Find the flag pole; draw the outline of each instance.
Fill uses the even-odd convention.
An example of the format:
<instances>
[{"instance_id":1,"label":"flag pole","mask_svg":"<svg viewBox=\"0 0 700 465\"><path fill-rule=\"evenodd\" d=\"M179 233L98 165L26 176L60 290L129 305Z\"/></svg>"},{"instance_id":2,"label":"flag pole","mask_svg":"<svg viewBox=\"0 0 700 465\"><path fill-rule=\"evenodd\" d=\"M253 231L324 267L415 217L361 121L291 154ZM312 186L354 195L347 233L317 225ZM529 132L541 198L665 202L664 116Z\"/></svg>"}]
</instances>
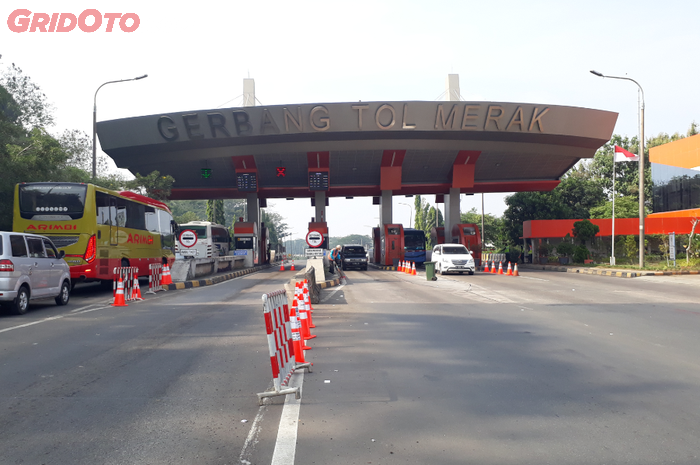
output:
<instances>
[{"instance_id":1,"label":"flag pole","mask_svg":"<svg viewBox=\"0 0 700 465\"><path fill-rule=\"evenodd\" d=\"M613 178L612 201L612 254L610 266L616 266L615 259L615 241L614 243L615 237L615 180L616 168L615 151L613 151Z\"/></svg>"}]
</instances>

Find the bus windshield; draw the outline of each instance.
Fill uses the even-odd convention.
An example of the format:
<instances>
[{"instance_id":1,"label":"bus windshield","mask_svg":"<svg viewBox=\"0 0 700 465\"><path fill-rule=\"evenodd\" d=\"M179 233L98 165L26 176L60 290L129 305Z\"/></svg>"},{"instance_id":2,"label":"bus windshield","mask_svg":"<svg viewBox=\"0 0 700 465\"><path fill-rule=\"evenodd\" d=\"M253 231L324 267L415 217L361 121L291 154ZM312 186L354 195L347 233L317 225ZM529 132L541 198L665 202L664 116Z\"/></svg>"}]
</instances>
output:
<instances>
[{"instance_id":1,"label":"bus windshield","mask_svg":"<svg viewBox=\"0 0 700 465\"><path fill-rule=\"evenodd\" d=\"M50 183L19 184L19 208L21 217L25 219L50 220L68 220L82 218L84 210L87 188L86 184Z\"/></svg>"},{"instance_id":2,"label":"bus windshield","mask_svg":"<svg viewBox=\"0 0 700 465\"><path fill-rule=\"evenodd\" d=\"M199 239L203 239L207 238L207 226L197 226L186 225L181 227L186 230L190 230L194 231Z\"/></svg>"},{"instance_id":3,"label":"bus windshield","mask_svg":"<svg viewBox=\"0 0 700 465\"><path fill-rule=\"evenodd\" d=\"M405 250L415 251L418 250L424 251L426 247L425 235L424 231L420 230L404 230L404 246Z\"/></svg>"}]
</instances>

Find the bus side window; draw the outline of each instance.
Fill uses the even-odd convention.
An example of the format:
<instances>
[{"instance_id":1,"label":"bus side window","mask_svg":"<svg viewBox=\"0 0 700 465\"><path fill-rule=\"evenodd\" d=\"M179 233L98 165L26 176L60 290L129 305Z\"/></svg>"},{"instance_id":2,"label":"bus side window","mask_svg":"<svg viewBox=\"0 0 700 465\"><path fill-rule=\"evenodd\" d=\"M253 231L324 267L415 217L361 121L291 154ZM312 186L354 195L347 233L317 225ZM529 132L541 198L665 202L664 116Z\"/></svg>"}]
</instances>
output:
<instances>
[{"instance_id":1,"label":"bus side window","mask_svg":"<svg viewBox=\"0 0 700 465\"><path fill-rule=\"evenodd\" d=\"M101 192L97 191L95 197L96 206L97 224L100 225L110 225L110 216L109 196Z\"/></svg>"},{"instance_id":2,"label":"bus side window","mask_svg":"<svg viewBox=\"0 0 700 465\"><path fill-rule=\"evenodd\" d=\"M127 215L126 200L121 198L117 198L116 224L120 227L125 227L127 222Z\"/></svg>"},{"instance_id":3,"label":"bus side window","mask_svg":"<svg viewBox=\"0 0 700 465\"><path fill-rule=\"evenodd\" d=\"M162 210L158 210L158 220L159 230L161 237L161 246L164 248L170 248L174 247L174 235L173 224L175 224L171 215L167 212Z\"/></svg>"},{"instance_id":4,"label":"bus side window","mask_svg":"<svg viewBox=\"0 0 700 465\"><path fill-rule=\"evenodd\" d=\"M154 207L149 206L145 206L145 226L147 231L155 233L159 233L159 229L158 218Z\"/></svg>"}]
</instances>

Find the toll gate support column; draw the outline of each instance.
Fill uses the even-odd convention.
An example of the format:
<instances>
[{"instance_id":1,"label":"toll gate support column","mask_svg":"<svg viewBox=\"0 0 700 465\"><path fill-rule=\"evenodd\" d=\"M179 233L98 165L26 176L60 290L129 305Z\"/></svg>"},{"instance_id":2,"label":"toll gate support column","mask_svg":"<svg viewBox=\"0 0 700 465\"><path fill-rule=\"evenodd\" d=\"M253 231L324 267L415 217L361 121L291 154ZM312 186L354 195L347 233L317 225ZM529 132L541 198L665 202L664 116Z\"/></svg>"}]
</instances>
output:
<instances>
[{"instance_id":1,"label":"toll gate support column","mask_svg":"<svg viewBox=\"0 0 700 465\"><path fill-rule=\"evenodd\" d=\"M450 188L449 194L444 197L445 213L445 226L444 230L445 234L445 243L453 243L452 231L452 227L457 224L461 223L460 212L460 188Z\"/></svg>"},{"instance_id":2,"label":"toll gate support column","mask_svg":"<svg viewBox=\"0 0 700 465\"><path fill-rule=\"evenodd\" d=\"M327 222L326 217L326 191L315 191L315 218L316 222Z\"/></svg>"},{"instance_id":3,"label":"toll gate support column","mask_svg":"<svg viewBox=\"0 0 700 465\"><path fill-rule=\"evenodd\" d=\"M380 225L393 224L392 213L392 207L393 191L389 190L383 190L382 193L380 207Z\"/></svg>"},{"instance_id":4,"label":"toll gate support column","mask_svg":"<svg viewBox=\"0 0 700 465\"><path fill-rule=\"evenodd\" d=\"M247 194L246 215L246 221L249 222L255 223L259 226L260 217L259 210L259 200L256 192Z\"/></svg>"}]
</instances>

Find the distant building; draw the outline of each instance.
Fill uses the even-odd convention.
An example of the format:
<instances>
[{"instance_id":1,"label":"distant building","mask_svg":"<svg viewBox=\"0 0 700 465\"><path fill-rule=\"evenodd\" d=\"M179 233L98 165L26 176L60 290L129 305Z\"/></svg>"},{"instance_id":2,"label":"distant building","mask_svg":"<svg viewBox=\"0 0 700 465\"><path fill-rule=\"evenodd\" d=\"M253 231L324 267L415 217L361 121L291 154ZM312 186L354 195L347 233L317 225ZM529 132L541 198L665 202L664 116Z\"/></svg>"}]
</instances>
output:
<instances>
[{"instance_id":1,"label":"distant building","mask_svg":"<svg viewBox=\"0 0 700 465\"><path fill-rule=\"evenodd\" d=\"M695 135L673 142L651 148L649 152L652 173L653 189L653 214L648 217L700 217L700 135Z\"/></svg>"}]
</instances>

